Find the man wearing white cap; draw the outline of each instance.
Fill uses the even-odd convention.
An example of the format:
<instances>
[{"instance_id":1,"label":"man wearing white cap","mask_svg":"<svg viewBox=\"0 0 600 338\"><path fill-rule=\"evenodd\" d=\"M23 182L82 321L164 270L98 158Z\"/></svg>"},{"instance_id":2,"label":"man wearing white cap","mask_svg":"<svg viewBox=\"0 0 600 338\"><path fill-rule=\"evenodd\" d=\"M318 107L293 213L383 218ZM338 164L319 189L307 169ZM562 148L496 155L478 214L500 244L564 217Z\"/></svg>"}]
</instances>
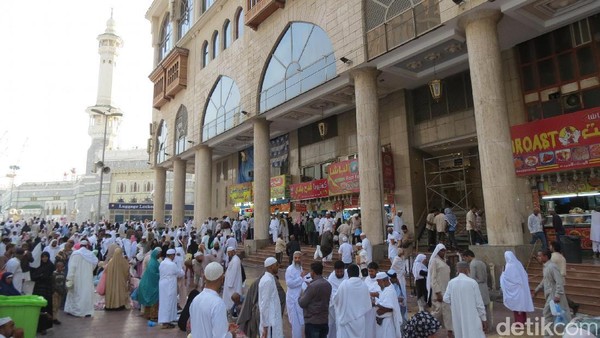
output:
<instances>
[{"instance_id":1,"label":"man wearing white cap","mask_svg":"<svg viewBox=\"0 0 600 338\"><path fill-rule=\"evenodd\" d=\"M75 316L82 317L84 316L89 317L93 315L94 311L94 294L93 271L98 263L98 259L87 247L88 243L86 239L80 242L80 248L72 253L68 262L68 271L66 280L66 284L68 289L64 310L65 312Z\"/></svg>"},{"instance_id":2,"label":"man wearing white cap","mask_svg":"<svg viewBox=\"0 0 600 338\"><path fill-rule=\"evenodd\" d=\"M453 313L452 317L454 333L457 338L484 338L487 329L486 312L477 281L469 277L470 271L469 263L465 261L457 262L456 268L459 275L449 282L443 298L444 302L449 304Z\"/></svg>"},{"instance_id":3,"label":"man wearing white cap","mask_svg":"<svg viewBox=\"0 0 600 338\"><path fill-rule=\"evenodd\" d=\"M184 271L177 266L173 261L175 257L176 253L175 249L168 249L166 253L167 257L159 264L159 301L158 322L163 324L162 328L173 328L176 326L171 323L177 320L177 279L184 277Z\"/></svg>"},{"instance_id":4,"label":"man wearing white cap","mask_svg":"<svg viewBox=\"0 0 600 338\"><path fill-rule=\"evenodd\" d=\"M206 266L204 271L205 281L205 285L204 289L199 295L195 297L190 306L190 317L189 321L191 329L191 334L192 338L235 338L238 326L233 323L228 323L227 318L227 308L223 300L219 297L218 293L224 282L223 273L223 267L218 263L212 262Z\"/></svg>"},{"instance_id":5,"label":"man wearing white cap","mask_svg":"<svg viewBox=\"0 0 600 338\"><path fill-rule=\"evenodd\" d=\"M344 337L367 338L367 332L372 336L372 331L366 331L366 315L372 308L371 300L368 287L359 276L361 275L357 265L352 264L347 268L348 279L343 281L339 286L331 302L334 308L336 317L335 321L337 337Z\"/></svg>"},{"instance_id":6,"label":"man wearing white cap","mask_svg":"<svg viewBox=\"0 0 600 338\"><path fill-rule=\"evenodd\" d=\"M269 257L265 260L264 264L266 271L262 278L260 279L258 291L260 318L260 327L259 329L261 338L278 338L283 337L282 315L280 302L275 279L275 275L278 273L279 265L277 261L274 257Z\"/></svg>"},{"instance_id":7,"label":"man wearing white cap","mask_svg":"<svg viewBox=\"0 0 600 338\"><path fill-rule=\"evenodd\" d=\"M228 247L227 250L228 261L229 261L225 275L223 293L223 300L225 304L227 309L231 309L234 303L231 297L236 293L240 295L242 294L242 271L241 260L236 254L235 247Z\"/></svg>"},{"instance_id":8,"label":"man wearing white cap","mask_svg":"<svg viewBox=\"0 0 600 338\"><path fill-rule=\"evenodd\" d=\"M357 254L356 255L356 263L360 270L361 274L362 277L366 277L368 273L367 271L368 259L367 253L364 249L362 244L363 243L360 242L356 243L356 245Z\"/></svg>"},{"instance_id":9,"label":"man wearing white cap","mask_svg":"<svg viewBox=\"0 0 600 338\"><path fill-rule=\"evenodd\" d=\"M375 333L378 338L398 338L402 337L401 332L402 317L397 295L393 285L390 283L389 276L384 272L378 272L376 275L377 282L383 291L381 293L375 303L376 307L376 324L377 322Z\"/></svg>"},{"instance_id":10,"label":"man wearing white cap","mask_svg":"<svg viewBox=\"0 0 600 338\"><path fill-rule=\"evenodd\" d=\"M399 208L396 214L393 219L393 225L394 231L398 232L398 233L402 234L401 228L403 224L404 225L402 217L403 211L400 209Z\"/></svg>"},{"instance_id":11,"label":"man wearing white cap","mask_svg":"<svg viewBox=\"0 0 600 338\"><path fill-rule=\"evenodd\" d=\"M339 248L337 253L341 255L341 260L344 264L344 268L347 268L352 262L352 245L348 243L348 237L344 236L340 236L341 238L342 243Z\"/></svg>"},{"instance_id":12,"label":"man wearing white cap","mask_svg":"<svg viewBox=\"0 0 600 338\"><path fill-rule=\"evenodd\" d=\"M293 254L293 263L286 268L285 279L287 286L286 303L288 318L292 328L292 338L302 338L302 327L304 323L303 311L298 302L302 291L302 287L304 283L304 276L308 273L302 269L301 259L302 253L296 250Z\"/></svg>"},{"instance_id":13,"label":"man wearing white cap","mask_svg":"<svg viewBox=\"0 0 600 338\"><path fill-rule=\"evenodd\" d=\"M373 254L373 249L369 239L366 237L366 233L362 232L360 235L360 237L363 249L366 251L367 257L367 264L371 263L373 259L372 256L373 258L372 252Z\"/></svg>"},{"instance_id":14,"label":"man wearing white cap","mask_svg":"<svg viewBox=\"0 0 600 338\"><path fill-rule=\"evenodd\" d=\"M24 337L24 333L23 329L17 328L15 328L15 326L14 322L11 317L2 317L4 318L0 318L0 338L22 338Z\"/></svg>"},{"instance_id":15,"label":"man wearing white cap","mask_svg":"<svg viewBox=\"0 0 600 338\"><path fill-rule=\"evenodd\" d=\"M203 265L204 255L202 251L198 251L194 254L192 262L192 267L194 275L194 283L196 286L196 288L200 290L202 287L204 279L204 269Z\"/></svg>"}]
</instances>

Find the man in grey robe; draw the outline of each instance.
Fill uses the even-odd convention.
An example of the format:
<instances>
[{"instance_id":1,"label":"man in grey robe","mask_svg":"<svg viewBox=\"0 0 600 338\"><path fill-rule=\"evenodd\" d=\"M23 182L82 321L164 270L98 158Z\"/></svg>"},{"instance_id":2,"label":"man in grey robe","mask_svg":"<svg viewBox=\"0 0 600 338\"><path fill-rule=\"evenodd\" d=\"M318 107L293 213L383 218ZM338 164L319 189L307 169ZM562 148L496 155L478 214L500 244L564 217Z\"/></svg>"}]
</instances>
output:
<instances>
[{"instance_id":1,"label":"man in grey robe","mask_svg":"<svg viewBox=\"0 0 600 338\"><path fill-rule=\"evenodd\" d=\"M485 308L487 317L488 329L492 326L492 317L490 306L490 300L488 284L488 275L487 268L486 264L482 261L476 258L474 253L470 250L466 250L463 254L464 260L469 263L470 267L470 272L469 276L477 282Z\"/></svg>"},{"instance_id":2,"label":"man in grey robe","mask_svg":"<svg viewBox=\"0 0 600 338\"><path fill-rule=\"evenodd\" d=\"M534 298L540 291L544 291L544 296L546 301L543 310L543 315L546 322L554 323L555 317L551 312L550 303L553 301L560 304L560 306L563 311L563 317L566 324L572 319L569 311L568 302L566 298L564 287L564 280L557 265L550 260L551 256L551 251L549 250L538 251L537 257L538 261L543 264L543 278L542 280L533 293Z\"/></svg>"}]
</instances>

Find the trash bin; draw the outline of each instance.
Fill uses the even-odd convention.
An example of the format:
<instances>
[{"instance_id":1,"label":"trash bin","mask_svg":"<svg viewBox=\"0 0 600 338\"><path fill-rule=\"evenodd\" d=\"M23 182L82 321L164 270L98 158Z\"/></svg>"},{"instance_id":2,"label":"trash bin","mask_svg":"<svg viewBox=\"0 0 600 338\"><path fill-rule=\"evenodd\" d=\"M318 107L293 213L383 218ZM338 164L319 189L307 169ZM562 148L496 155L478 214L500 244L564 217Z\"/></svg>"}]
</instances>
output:
<instances>
[{"instance_id":1,"label":"trash bin","mask_svg":"<svg viewBox=\"0 0 600 338\"><path fill-rule=\"evenodd\" d=\"M47 305L47 301L42 296L0 296L0 317L11 317L15 323L15 327L22 328L25 334L25 338L35 338L36 334L39 316L41 308Z\"/></svg>"},{"instance_id":2,"label":"trash bin","mask_svg":"<svg viewBox=\"0 0 600 338\"><path fill-rule=\"evenodd\" d=\"M582 257L581 240L579 236L565 235L567 236L561 236L560 239L562 250L563 255L565 258L567 263L578 263L578 264L582 263Z\"/></svg>"}]
</instances>

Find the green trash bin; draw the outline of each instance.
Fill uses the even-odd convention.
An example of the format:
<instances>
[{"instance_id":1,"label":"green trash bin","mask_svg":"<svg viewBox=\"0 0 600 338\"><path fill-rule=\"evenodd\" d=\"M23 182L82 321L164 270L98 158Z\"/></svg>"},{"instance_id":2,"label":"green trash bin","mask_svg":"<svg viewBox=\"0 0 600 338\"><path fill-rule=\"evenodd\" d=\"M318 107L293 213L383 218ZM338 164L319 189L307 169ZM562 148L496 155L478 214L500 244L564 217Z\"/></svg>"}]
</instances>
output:
<instances>
[{"instance_id":1,"label":"green trash bin","mask_svg":"<svg viewBox=\"0 0 600 338\"><path fill-rule=\"evenodd\" d=\"M10 316L15 323L15 327L22 328L25 334L25 338L35 338L36 336L38 321L41 308L47 305L47 301L42 296L0 296L0 318Z\"/></svg>"}]
</instances>

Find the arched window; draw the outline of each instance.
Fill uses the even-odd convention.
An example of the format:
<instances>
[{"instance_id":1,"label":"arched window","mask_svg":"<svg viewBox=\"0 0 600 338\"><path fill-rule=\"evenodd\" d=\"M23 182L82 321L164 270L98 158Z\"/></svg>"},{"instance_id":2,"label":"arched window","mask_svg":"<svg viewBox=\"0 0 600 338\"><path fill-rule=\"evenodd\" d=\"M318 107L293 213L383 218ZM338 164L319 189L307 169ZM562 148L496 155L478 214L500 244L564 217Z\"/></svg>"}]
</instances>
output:
<instances>
[{"instance_id":1,"label":"arched window","mask_svg":"<svg viewBox=\"0 0 600 338\"><path fill-rule=\"evenodd\" d=\"M218 31L216 31L213 33L212 44L212 58L214 59L218 56L220 47L219 42L219 35Z\"/></svg>"},{"instance_id":2,"label":"arched window","mask_svg":"<svg viewBox=\"0 0 600 338\"><path fill-rule=\"evenodd\" d=\"M162 120L161 123L157 137L157 158L156 163L161 163L165 161L167 156L166 148L167 146L167 138L168 134L167 125L166 121Z\"/></svg>"},{"instance_id":3,"label":"arched window","mask_svg":"<svg viewBox=\"0 0 600 338\"><path fill-rule=\"evenodd\" d=\"M179 35L179 40L183 37L191 27L193 23L193 19L194 7L193 9L194 0L181 0L180 4L180 8Z\"/></svg>"},{"instance_id":4,"label":"arched window","mask_svg":"<svg viewBox=\"0 0 600 338\"><path fill-rule=\"evenodd\" d=\"M203 0L203 12L205 12L207 10L214 4L215 0Z\"/></svg>"},{"instance_id":5,"label":"arched window","mask_svg":"<svg viewBox=\"0 0 600 338\"><path fill-rule=\"evenodd\" d=\"M240 95L238 87L232 79L223 75L217 82L210 95L205 109L203 127L202 140L205 141L232 128L241 122L240 111Z\"/></svg>"},{"instance_id":6,"label":"arched window","mask_svg":"<svg viewBox=\"0 0 600 338\"><path fill-rule=\"evenodd\" d=\"M187 136L188 122L187 124L188 116L187 109L182 105L181 105L176 116L175 125L175 154L180 154L186 150L187 140Z\"/></svg>"},{"instance_id":7,"label":"arched window","mask_svg":"<svg viewBox=\"0 0 600 338\"><path fill-rule=\"evenodd\" d=\"M226 20L224 25L223 28L223 49L227 49L230 46L231 42L231 25L229 20Z\"/></svg>"},{"instance_id":8,"label":"arched window","mask_svg":"<svg viewBox=\"0 0 600 338\"><path fill-rule=\"evenodd\" d=\"M329 38L323 29L313 24L298 22L294 22L287 29L279 41L268 62L261 87L260 100L260 112L262 113L279 105L330 80L336 76L335 58L332 45Z\"/></svg>"},{"instance_id":9,"label":"arched window","mask_svg":"<svg viewBox=\"0 0 600 338\"><path fill-rule=\"evenodd\" d=\"M126 184L124 182L120 182L119 184L118 182L118 193L126 193Z\"/></svg>"},{"instance_id":10,"label":"arched window","mask_svg":"<svg viewBox=\"0 0 600 338\"><path fill-rule=\"evenodd\" d=\"M170 16L167 14L163 21L161 28L160 38L159 51L159 61L163 59L167 55L171 48L171 41L172 29L170 20Z\"/></svg>"},{"instance_id":11,"label":"arched window","mask_svg":"<svg viewBox=\"0 0 600 338\"><path fill-rule=\"evenodd\" d=\"M237 12L235 19L236 23L235 32L235 39L236 39L240 38L243 34L244 30L244 16L243 9L240 7Z\"/></svg>"},{"instance_id":12,"label":"arched window","mask_svg":"<svg viewBox=\"0 0 600 338\"><path fill-rule=\"evenodd\" d=\"M137 182L133 182L131 185L131 190L129 190L133 193L137 193L139 190L139 186Z\"/></svg>"},{"instance_id":13,"label":"arched window","mask_svg":"<svg viewBox=\"0 0 600 338\"><path fill-rule=\"evenodd\" d=\"M209 51L208 42L206 41L205 40L202 46L202 67L206 67L208 64L210 60L209 57Z\"/></svg>"}]
</instances>

